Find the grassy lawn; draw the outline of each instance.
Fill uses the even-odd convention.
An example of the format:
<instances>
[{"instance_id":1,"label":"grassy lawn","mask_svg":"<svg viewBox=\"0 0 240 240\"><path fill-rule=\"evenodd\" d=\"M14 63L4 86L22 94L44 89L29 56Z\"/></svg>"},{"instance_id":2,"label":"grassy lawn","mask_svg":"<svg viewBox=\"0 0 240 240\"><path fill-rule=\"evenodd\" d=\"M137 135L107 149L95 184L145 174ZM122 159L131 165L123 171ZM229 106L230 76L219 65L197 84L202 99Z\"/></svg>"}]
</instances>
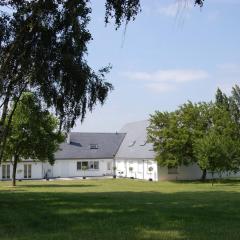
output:
<instances>
[{"instance_id":1,"label":"grassy lawn","mask_svg":"<svg viewBox=\"0 0 240 240\"><path fill-rule=\"evenodd\" d=\"M156 239L165 240L177 239L202 240L220 240L224 239L235 240L240 240L240 181L228 181L216 184L212 187L210 183L203 184L196 182L161 182L157 183L123 179L110 179L106 180L52 181L29 181L17 182L17 188L10 187L10 182L0 182L0 240L7 240L75 240L84 239L91 240L95 239L112 240Z\"/></svg>"}]
</instances>

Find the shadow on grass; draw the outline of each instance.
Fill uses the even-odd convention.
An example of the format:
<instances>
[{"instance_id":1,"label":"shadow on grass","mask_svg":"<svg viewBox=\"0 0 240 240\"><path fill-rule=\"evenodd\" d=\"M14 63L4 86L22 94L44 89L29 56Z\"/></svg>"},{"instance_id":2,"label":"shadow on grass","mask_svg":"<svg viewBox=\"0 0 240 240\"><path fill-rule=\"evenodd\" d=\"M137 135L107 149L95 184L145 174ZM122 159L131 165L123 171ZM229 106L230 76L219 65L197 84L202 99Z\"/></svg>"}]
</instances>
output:
<instances>
[{"instance_id":1,"label":"shadow on grass","mask_svg":"<svg viewBox=\"0 0 240 240\"><path fill-rule=\"evenodd\" d=\"M215 184L223 184L227 186L228 186L228 184L232 185L230 186L239 185L240 181L240 179L212 179L214 180L210 179L208 179L204 181L200 180L172 180L169 182L173 182L179 184L183 184L181 183L188 184L208 184L208 183L212 184L212 182Z\"/></svg>"},{"instance_id":2,"label":"shadow on grass","mask_svg":"<svg viewBox=\"0 0 240 240\"><path fill-rule=\"evenodd\" d=\"M49 184L45 183L47 184L22 184L18 186L17 184L17 187L23 188L21 187L32 188L80 188L91 187L95 187L98 185L90 184Z\"/></svg>"},{"instance_id":3,"label":"shadow on grass","mask_svg":"<svg viewBox=\"0 0 240 240\"><path fill-rule=\"evenodd\" d=\"M230 239L232 240L239 239L240 205L240 192L230 192L219 191L209 192L181 192L173 193L147 192L103 192L97 193L89 192L33 192L19 192L9 193L0 191L0 240L18 239L53 240L77 240L82 239L87 240L100 239L109 240L107 239L121 240L128 239L132 240L147 239L184 239L199 240L203 239L220 240Z\"/></svg>"}]
</instances>

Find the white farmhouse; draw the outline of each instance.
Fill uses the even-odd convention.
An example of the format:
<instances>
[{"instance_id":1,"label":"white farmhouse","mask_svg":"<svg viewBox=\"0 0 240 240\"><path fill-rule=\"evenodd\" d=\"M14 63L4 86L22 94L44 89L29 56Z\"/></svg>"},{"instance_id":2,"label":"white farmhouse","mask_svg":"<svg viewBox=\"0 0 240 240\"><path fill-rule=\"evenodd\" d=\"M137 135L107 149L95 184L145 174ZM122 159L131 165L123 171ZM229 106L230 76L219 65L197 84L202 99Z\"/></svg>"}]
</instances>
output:
<instances>
[{"instance_id":1,"label":"white farmhouse","mask_svg":"<svg viewBox=\"0 0 240 240\"><path fill-rule=\"evenodd\" d=\"M149 123L148 120L142 121L134 122L127 124L122 128L120 132L127 133L117 153L115 158L117 169L117 175L125 177L132 177L140 179L151 180L155 181L162 180L196 180L201 178L202 174L201 170L196 163L188 166L182 166L175 168L160 167L155 160L155 153L153 150L153 145L147 142L147 128ZM229 175L223 173L223 177L240 177L240 173ZM211 173L207 173L207 178L212 178ZM217 175L212 177L219 177Z\"/></svg>"},{"instance_id":2,"label":"white farmhouse","mask_svg":"<svg viewBox=\"0 0 240 240\"><path fill-rule=\"evenodd\" d=\"M121 129L119 133L86 133L74 132L70 133L66 142L60 145L60 149L55 153L55 162L53 166L45 162L26 160L18 164L17 171L17 179L35 179L67 177L96 177L117 175L117 177L124 177L133 178L156 181L161 180L189 180L200 179L202 173L200 169L196 164L188 166L182 166L178 168L174 168L160 167L155 160L155 153L152 144L147 142L147 131L148 121L140 121L127 124ZM0 180L7 180L11 179L12 173L12 166L11 162L5 162L0 167ZM240 173L230 176L232 177L236 176L240 177ZM212 177L209 173L207 177Z\"/></svg>"},{"instance_id":3,"label":"white farmhouse","mask_svg":"<svg viewBox=\"0 0 240 240\"><path fill-rule=\"evenodd\" d=\"M59 151L56 152L55 157L55 162L53 166L44 161L44 163L37 161L26 160L18 164L16 179L31 179L54 178L58 178L88 176L94 177L100 176L113 175L113 168L114 158L125 135L124 133L86 133L72 132L67 139L67 142L61 144ZM5 180L11 179L12 173L12 166L11 162L5 162L0 167L0 179Z\"/></svg>"},{"instance_id":4,"label":"white farmhouse","mask_svg":"<svg viewBox=\"0 0 240 240\"><path fill-rule=\"evenodd\" d=\"M148 121L138 121L140 122L135 122L127 124L119 131L127 134L126 135L117 153L115 158L116 166L116 172L117 176L130 177L149 180L150 179L157 181L158 179L158 167L157 163L154 159L155 155L153 149L152 144L147 142L147 133L146 129L148 125Z\"/></svg>"}]
</instances>

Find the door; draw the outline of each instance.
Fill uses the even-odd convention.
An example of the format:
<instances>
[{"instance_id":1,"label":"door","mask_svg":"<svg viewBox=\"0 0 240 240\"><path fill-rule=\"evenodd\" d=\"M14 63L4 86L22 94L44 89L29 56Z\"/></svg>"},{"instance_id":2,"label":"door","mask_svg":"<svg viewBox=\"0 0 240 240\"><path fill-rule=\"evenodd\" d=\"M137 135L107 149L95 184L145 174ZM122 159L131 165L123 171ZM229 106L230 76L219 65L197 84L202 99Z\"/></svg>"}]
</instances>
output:
<instances>
[{"instance_id":1,"label":"door","mask_svg":"<svg viewBox=\"0 0 240 240\"><path fill-rule=\"evenodd\" d=\"M27 179L32 177L32 168L31 164L24 164L24 178Z\"/></svg>"},{"instance_id":2,"label":"door","mask_svg":"<svg viewBox=\"0 0 240 240\"><path fill-rule=\"evenodd\" d=\"M5 164L7 165L2 165L2 179L10 179L10 164Z\"/></svg>"}]
</instances>

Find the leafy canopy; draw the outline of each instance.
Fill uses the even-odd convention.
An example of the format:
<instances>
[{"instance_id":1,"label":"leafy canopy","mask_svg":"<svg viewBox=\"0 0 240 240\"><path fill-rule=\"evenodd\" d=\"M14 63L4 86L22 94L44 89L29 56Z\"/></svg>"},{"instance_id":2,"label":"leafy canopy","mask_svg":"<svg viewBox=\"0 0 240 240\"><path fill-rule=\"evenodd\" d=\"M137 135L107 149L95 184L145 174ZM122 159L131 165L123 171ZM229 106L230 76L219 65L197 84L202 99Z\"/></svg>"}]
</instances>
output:
<instances>
[{"instance_id":1,"label":"leafy canopy","mask_svg":"<svg viewBox=\"0 0 240 240\"><path fill-rule=\"evenodd\" d=\"M240 170L240 88L236 85L232 90L232 95L228 97L218 88L215 102L205 103L204 102L195 104L191 102L182 105L175 112L155 112L150 118L150 124L148 128L148 138L153 144L157 159L160 165L164 166L173 167L195 163L204 171L216 172L220 174L223 172L236 172Z\"/></svg>"},{"instance_id":2,"label":"leafy canopy","mask_svg":"<svg viewBox=\"0 0 240 240\"><path fill-rule=\"evenodd\" d=\"M16 157L20 160L29 159L44 161L48 160L52 165L54 162L54 154L58 149L59 145L64 139L64 135L58 131L58 125L59 123L57 119L45 109L42 109L41 105L39 101L35 95L29 92L25 92L22 96L14 114L12 121L9 137L7 139L5 159L8 160Z\"/></svg>"}]
</instances>

